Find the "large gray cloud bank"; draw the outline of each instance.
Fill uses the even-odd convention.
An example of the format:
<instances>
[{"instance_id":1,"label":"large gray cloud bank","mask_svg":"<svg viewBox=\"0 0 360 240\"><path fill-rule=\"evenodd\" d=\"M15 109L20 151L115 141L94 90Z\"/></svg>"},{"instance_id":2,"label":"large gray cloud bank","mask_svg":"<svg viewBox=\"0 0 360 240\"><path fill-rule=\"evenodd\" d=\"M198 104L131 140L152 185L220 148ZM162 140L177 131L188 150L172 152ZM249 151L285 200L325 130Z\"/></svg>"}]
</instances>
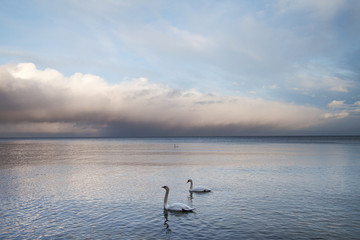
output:
<instances>
[{"instance_id":1,"label":"large gray cloud bank","mask_svg":"<svg viewBox=\"0 0 360 240\"><path fill-rule=\"evenodd\" d=\"M38 70L33 63L22 63L15 65L0 65L0 136L130 136L228 135L273 135L313 128L338 116L317 108L255 98L232 96L225 96L201 93L195 90L178 90L162 85L150 83L146 78L140 78L124 81L119 84L111 85L99 76L87 74L76 73L68 77L53 69Z\"/></svg>"}]
</instances>

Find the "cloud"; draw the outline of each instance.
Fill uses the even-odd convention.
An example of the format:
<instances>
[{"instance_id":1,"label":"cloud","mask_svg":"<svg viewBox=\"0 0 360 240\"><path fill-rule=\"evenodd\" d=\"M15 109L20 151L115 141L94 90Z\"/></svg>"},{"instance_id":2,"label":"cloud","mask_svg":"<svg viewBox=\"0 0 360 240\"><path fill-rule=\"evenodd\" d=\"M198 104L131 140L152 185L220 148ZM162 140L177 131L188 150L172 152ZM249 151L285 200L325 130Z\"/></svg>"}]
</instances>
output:
<instances>
[{"instance_id":1,"label":"cloud","mask_svg":"<svg viewBox=\"0 0 360 240\"><path fill-rule=\"evenodd\" d=\"M340 69L324 67L319 64L308 64L306 67L302 66L293 73L288 78L288 83L290 88L298 91L309 92L331 92L335 94L338 93L347 93L351 91L354 91L358 84L357 81L352 79L351 74L347 72Z\"/></svg>"},{"instance_id":2,"label":"cloud","mask_svg":"<svg viewBox=\"0 0 360 240\"><path fill-rule=\"evenodd\" d=\"M321 61L326 67L346 70L350 66L345 61L351 62L354 72L358 73L356 47L359 40L357 14L360 5L353 1L339 1L335 0L323 1L274 1L266 4L249 1L217 1L191 2L141 1L86 1L61 1L54 3L43 1L28 4L20 19L15 3L11 13L3 15L12 24L7 33L8 44L2 46L0 57L1 63L28 61L44 67L50 66L68 74L78 71L96 74L113 83L117 82L117 76L145 76L176 88L184 86L213 92L232 93L256 91L258 96L279 99L276 95L280 93L285 94L283 86L287 84L291 85L287 89L308 87L307 92L313 85L297 86L298 80L291 79L288 83L286 76L294 76L306 69L308 62ZM309 77L309 83L314 82L315 89L324 89L322 83L328 81L323 76L336 77L341 80L325 85L326 91L348 93L354 85L347 81L355 79L336 75L329 69L327 73ZM279 87L273 93L258 90L262 85ZM235 88L230 83L239 81L241 87Z\"/></svg>"},{"instance_id":3,"label":"cloud","mask_svg":"<svg viewBox=\"0 0 360 240\"><path fill-rule=\"evenodd\" d=\"M334 100L328 104L328 107L332 108L341 109L345 110L350 112L356 110L354 111L358 111L360 105L360 101L357 101L353 103L347 104L342 99L341 101L337 100Z\"/></svg>"},{"instance_id":4,"label":"cloud","mask_svg":"<svg viewBox=\"0 0 360 240\"><path fill-rule=\"evenodd\" d=\"M102 133L99 130L101 126L96 126L92 125L86 126L86 124L81 124L81 127L76 124L72 122L23 122L9 123L5 122L0 124L0 137L9 136L16 137L36 135L37 136L45 136L50 135L62 137L60 136L80 136L78 137L95 136Z\"/></svg>"},{"instance_id":5,"label":"cloud","mask_svg":"<svg viewBox=\"0 0 360 240\"><path fill-rule=\"evenodd\" d=\"M126 27L116 32L117 37L125 44L135 52L143 56L145 59L155 53L165 57L177 56L188 60L195 57L198 58L204 58L200 55L208 54L208 51L212 49L212 41L201 34L197 33L192 33L186 30L182 29L163 23L149 25L141 25L131 28Z\"/></svg>"},{"instance_id":6,"label":"cloud","mask_svg":"<svg viewBox=\"0 0 360 240\"><path fill-rule=\"evenodd\" d=\"M345 111L340 111L342 112L334 113L326 113L324 116L325 118L329 118L342 119L350 115L349 114L349 113Z\"/></svg>"},{"instance_id":7,"label":"cloud","mask_svg":"<svg viewBox=\"0 0 360 240\"><path fill-rule=\"evenodd\" d=\"M339 107L343 106L344 105L344 101L340 101L334 100L332 102L327 105L332 108Z\"/></svg>"},{"instance_id":8,"label":"cloud","mask_svg":"<svg viewBox=\"0 0 360 240\"><path fill-rule=\"evenodd\" d=\"M313 17L320 18L326 20L330 18L334 17L339 10L345 6L346 1L342 0L319 0L315 1L309 0L281 0L277 2L278 14L292 14L295 12L310 12Z\"/></svg>"},{"instance_id":9,"label":"cloud","mask_svg":"<svg viewBox=\"0 0 360 240\"><path fill-rule=\"evenodd\" d=\"M37 133L87 135L101 136L106 135L134 135L138 136L155 135L191 135L195 134L208 135L226 135L259 134L270 132L296 130L318 125L323 121L324 111L316 108L254 98L208 94L204 94L192 89L182 90L173 89L164 85L151 83L145 78L136 78L116 84L110 85L101 77L89 74L76 73L68 77L53 69L38 70L33 63L21 63L17 65L6 65L0 66L0 122L2 134Z\"/></svg>"},{"instance_id":10,"label":"cloud","mask_svg":"<svg viewBox=\"0 0 360 240\"><path fill-rule=\"evenodd\" d=\"M328 107L334 110L334 111L330 113L327 113L323 116L326 118L331 118L340 119L345 118L349 116L355 117L359 115L358 114L360 110L359 105L360 105L358 101L352 104L346 104L345 101L341 100L342 101L334 100L328 104Z\"/></svg>"}]
</instances>

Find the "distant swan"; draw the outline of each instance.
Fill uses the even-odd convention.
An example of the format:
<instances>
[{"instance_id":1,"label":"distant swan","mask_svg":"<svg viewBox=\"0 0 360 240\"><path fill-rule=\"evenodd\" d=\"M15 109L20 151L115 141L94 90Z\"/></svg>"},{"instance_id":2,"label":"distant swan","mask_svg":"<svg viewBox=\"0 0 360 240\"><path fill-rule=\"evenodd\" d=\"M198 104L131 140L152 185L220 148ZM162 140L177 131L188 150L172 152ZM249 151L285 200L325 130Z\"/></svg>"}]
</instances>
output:
<instances>
[{"instance_id":1,"label":"distant swan","mask_svg":"<svg viewBox=\"0 0 360 240\"><path fill-rule=\"evenodd\" d=\"M203 186L197 186L193 187L193 183L192 179L190 179L186 182L189 183L190 181L190 187L189 191L192 192L211 192L211 189L208 188Z\"/></svg>"},{"instance_id":2,"label":"distant swan","mask_svg":"<svg viewBox=\"0 0 360 240\"><path fill-rule=\"evenodd\" d=\"M175 211L190 212L194 210L196 208L192 208L185 204L181 203L176 203L168 204L169 187L167 186L162 186L166 191L166 192L164 200L164 209L170 211Z\"/></svg>"}]
</instances>

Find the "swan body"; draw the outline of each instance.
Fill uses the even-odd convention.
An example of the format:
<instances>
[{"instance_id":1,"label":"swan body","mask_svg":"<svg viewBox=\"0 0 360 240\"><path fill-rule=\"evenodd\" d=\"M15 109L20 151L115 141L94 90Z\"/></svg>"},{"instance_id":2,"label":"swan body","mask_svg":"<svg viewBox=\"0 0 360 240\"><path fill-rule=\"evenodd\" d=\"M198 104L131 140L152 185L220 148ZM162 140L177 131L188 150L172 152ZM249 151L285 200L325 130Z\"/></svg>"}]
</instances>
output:
<instances>
[{"instance_id":1,"label":"swan body","mask_svg":"<svg viewBox=\"0 0 360 240\"><path fill-rule=\"evenodd\" d=\"M170 211L175 211L190 212L194 210L196 208L192 208L185 204L181 203L176 203L168 204L169 187L167 186L163 186L162 189L163 187L166 191L164 201L164 209Z\"/></svg>"},{"instance_id":2,"label":"swan body","mask_svg":"<svg viewBox=\"0 0 360 240\"><path fill-rule=\"evenodd\" d=\"M166 204L164 208L169 211L183 211L185 212L192 211L195 209L193 208L192 208L185 204L181 203L174 203L170 204Z\"/></svg>"},{"instance_id":3,"label":"swan body","mask_svg":"<svg viewBox=\"0 0 360 240\"><path fill-rule=\"evenodd\" d=\"M192 179L190 179L186 182L189 183L190 181L190 187L189 191L192 192L211 192L211 189L208 188L203 186L197 186L193 187L193 183Z\"/></svg>"}]
</instances>

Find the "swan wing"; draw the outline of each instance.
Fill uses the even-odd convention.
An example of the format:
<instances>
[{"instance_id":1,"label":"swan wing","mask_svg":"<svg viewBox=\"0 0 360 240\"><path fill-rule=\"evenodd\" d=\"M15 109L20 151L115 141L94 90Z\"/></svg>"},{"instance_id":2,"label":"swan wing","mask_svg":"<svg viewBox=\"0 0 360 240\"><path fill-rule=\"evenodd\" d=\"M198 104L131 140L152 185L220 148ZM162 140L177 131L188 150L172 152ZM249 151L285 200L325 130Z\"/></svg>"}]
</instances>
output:
<instances>
[{"instance_id":1,"label":"swan wing","mask_svg":"<svg viewBox=\"0 0 360 240\"><path fill-rule=\"evenodd\" d=\"M197 186L195 187L191 190L189 191L194 192L209 192L212 190L208 188L203 186Z\"/></svg>"},{"instance_id":2,"label":"swan wing","mask_svg":"<svg viewBox=\"0 0 360 240\"><path fill-rule=\"evenodd\" d=\"M184 211L186 212L191 211L192 211L196 208L192 208L185 204L181 203L174 203L166 205L165 209L171 211Z\"/></svg>"}]
</instances>

